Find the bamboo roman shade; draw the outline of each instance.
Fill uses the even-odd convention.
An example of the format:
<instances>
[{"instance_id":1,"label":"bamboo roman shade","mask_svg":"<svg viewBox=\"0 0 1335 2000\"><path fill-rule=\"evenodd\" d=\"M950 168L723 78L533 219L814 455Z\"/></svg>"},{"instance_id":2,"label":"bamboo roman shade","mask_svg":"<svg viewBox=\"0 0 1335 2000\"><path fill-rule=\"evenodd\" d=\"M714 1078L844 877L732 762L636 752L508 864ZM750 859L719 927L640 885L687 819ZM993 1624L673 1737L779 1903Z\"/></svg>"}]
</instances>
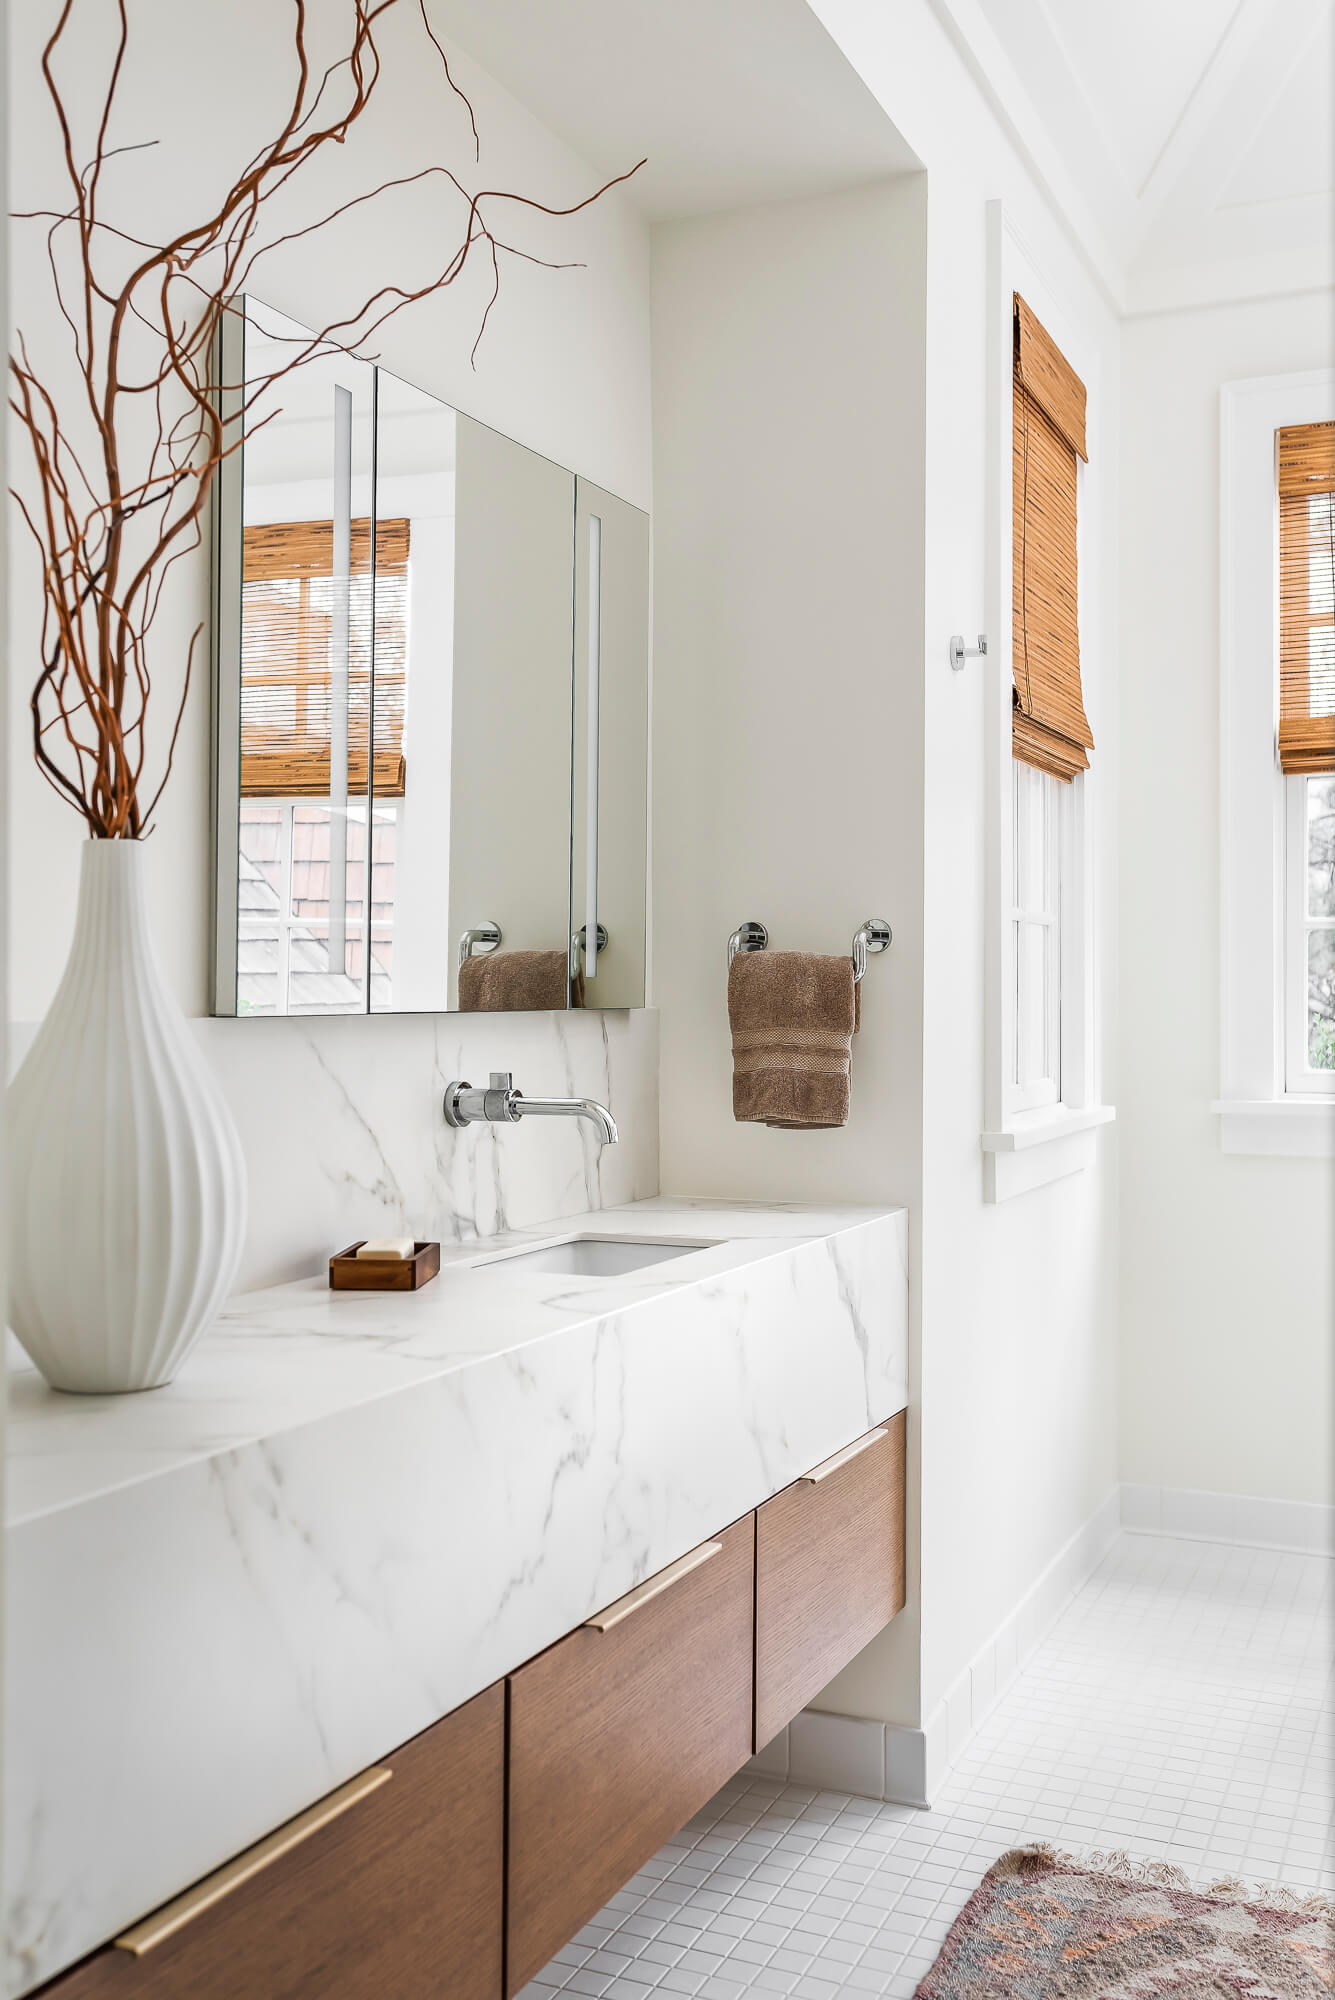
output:
<instances>
[{"instance_id":1,"label":"bamboo roman shade","mask_svg":"<svg viewBox=\"0 0 1335 2000\"><path fill-rule=\"evenodd\" d=\"M333 524L326 520L249 526L243 535L241 790L243 797L329 797L330 791L331 635L334 609ZM372 718L372 605L374 610L374 796L403 797L406 777L403 741L406 699L409 521L379 521L376 531L376 575L372 591L369 521L352 522L348 678L348 793L366 795Z\"/></svg>"},{"instance_id":2,"label":"bamboo roman shade","mask_svg":"<svg viewBox=\"0 0 1335 2000\"><path fill-rule=\"evenodd\" d=\"M1068 782L1086 767L1093 740L1083 703L1079 649L1077 551L1077 457L1086 458L1084 386L1023 299L1015 293L1013 357L1013 755Z\"/></svg>"},{"instance_id":3,"label":"bamboo roman shade","mask_svg":"<svg viewBox=\"0 0 1335 2000\"><path fill-rule=\"evenodd\" d=\"M1280 761L1284 773L1322 773L1335 771L1335 421L1284 428L1277 433L1280 600Z\"/></svg>"}]
</instances>

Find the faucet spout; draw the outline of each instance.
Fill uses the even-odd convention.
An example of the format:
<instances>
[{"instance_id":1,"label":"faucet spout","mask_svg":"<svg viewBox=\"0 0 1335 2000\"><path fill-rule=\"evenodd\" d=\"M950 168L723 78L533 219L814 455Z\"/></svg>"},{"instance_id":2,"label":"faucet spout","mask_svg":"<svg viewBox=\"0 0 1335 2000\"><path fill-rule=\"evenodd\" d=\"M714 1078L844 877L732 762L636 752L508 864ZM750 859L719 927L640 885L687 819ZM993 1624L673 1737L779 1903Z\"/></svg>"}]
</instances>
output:
<instances>
[{"instance_id":1,"label":"faucet spout","mask_svg":"<svg viewBox=\"0 0 1335 2000\"><path fill-rule=\"evenodd\" d=\"M588 1098L531 1098L516 1092L516 1116L521 1119L527 1116L567 1116L587 1119L596 1127L602 1144L616 1144L619 1139L618 1127L609 1110L598 1101Z\"/></svg>"},{"instance_id":2,"label":"faucet spout","mask_svg":"<svg viewBox=\"0 0 1335 2000\"><path fill-rule=\"evenodd\" d=\"M454 1080L446 1089L443 1109L446 1122L453 1128L460 1128L474 1122L516 1123L526 1116L557 1116L584 1118L594 1125L603 1144L617 1144L619 1136L616 1123L607 1107L590 1098L528 1098L514 1086L512 1073L496 1072L491 1074L489 1088L476 1090L468 1081Z\"/></svg>"}]
</instances>

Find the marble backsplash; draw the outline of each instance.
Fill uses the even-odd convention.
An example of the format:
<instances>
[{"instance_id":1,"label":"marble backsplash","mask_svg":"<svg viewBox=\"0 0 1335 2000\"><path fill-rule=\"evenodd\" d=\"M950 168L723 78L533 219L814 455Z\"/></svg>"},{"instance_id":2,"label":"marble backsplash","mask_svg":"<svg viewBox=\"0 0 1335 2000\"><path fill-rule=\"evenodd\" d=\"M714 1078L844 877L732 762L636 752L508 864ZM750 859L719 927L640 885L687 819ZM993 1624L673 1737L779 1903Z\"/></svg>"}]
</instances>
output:
<instances>
[{"instance_id":1,"label":"marble backsplash","mask_svg":"<svg viewBox=\"0 0 1335 2000\"><path fill-rule=\"evenodd\" d=\"M249 1223L237 1290L317 1273L332 1252L365 1235L398 1234L456 1242L655 1195L658 1190L658 1023L654 1011L602 1012L199 1020L195 1025L237 1121L249 1170ZM447 1128L442 1115L443 1088L454 1077L482 1084L493 1069L511 1069L518 1087L532 1095L592 1096L609 1106L620 1127L620 1144L603 1148L587 1120L535 1119L513 1127ZM22 1059L34 1029L11 1029L11 1069Z\"/></svg>"}]
</instances>

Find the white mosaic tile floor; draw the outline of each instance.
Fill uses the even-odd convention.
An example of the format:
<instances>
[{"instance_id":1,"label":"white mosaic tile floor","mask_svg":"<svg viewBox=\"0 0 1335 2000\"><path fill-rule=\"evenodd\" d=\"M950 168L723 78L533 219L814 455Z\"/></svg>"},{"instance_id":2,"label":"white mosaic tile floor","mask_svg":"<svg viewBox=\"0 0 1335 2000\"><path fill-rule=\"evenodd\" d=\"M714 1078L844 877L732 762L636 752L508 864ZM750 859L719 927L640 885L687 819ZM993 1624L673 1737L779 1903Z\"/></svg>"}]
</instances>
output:
<instances>
[{"instance_id":1,"label":"white mosaic tile floor","mask_svg":"<svg viewBox=\"0 0 1335 2000\"><path fill-rule=\"evenodd\" d=\"M526 1988L523 1999L645 2000L650 1992L726 2000L753 1993L817 2000L865 1994L908 2000L965 1900L992 1861L1010 1846L1041 1838L1071 1848L1114 1847L1181 1864L1195 1880L1232 1874L1304 1888L1335 1887L1335 1790L1332 1786L1335 1564L1326 1558L1124 1534L976 1733L929 1813L740 1775Z\"/></svg>"}]
</instances>

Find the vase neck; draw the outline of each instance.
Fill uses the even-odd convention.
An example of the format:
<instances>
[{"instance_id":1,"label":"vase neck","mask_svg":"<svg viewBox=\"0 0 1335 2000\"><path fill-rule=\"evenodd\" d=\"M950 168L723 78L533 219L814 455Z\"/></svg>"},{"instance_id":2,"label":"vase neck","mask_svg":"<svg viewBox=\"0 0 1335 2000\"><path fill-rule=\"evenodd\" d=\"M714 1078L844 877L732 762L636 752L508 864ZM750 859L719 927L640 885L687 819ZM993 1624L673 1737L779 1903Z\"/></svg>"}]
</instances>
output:
<instances>
[{"instance_id":1,"label":"vase neck","mask_svg":"<svg viewBox=\"0 0 1335 2000\"><path fill-rule=\"evenodd\" d=\"M110 924L126 939L149 948L142 843L132 839L89 839L82 847L78 911L78 930L86 934L90 925Z\"/></svg>"}]
</instances>

